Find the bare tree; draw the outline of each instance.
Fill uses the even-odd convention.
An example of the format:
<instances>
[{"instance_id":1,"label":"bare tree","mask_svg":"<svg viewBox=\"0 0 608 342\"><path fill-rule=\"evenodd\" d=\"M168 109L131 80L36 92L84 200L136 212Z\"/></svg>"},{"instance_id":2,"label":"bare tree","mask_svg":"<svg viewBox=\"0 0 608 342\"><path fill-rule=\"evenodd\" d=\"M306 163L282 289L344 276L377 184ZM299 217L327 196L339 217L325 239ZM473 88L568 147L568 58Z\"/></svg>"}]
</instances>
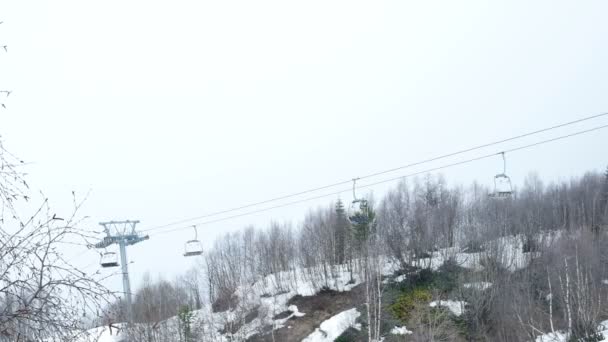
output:
<instances>
[{"instance_id":1,"label":"bare tree","mask_svg":"<svg viewBox=\"0 0 608 342\"><path fill-rule=\"evenodd\" d=\"M8 90L4 90L0 89L0 110L5 109L6 109L6 105L5 105L4 101L11 93L12 92ZM8 49L7 45L0 42L0 53L5 53L9 50ZM0 21L0 24L3 24L3 21Z\"/></svg>"},{"instance_id":2,"label":"bare tree","mask_svg":"<svg viewBox=\"0 0 608 342\"><path fill-rule=\"evenodd\" d=\"M78 212L83 202L74 197L74 212L66 217L60 216L51 210L48 199L44 198L31 214L20 215L30 200L27 183L23 179L20 169L22 162L6 151L0 141L0 198L2 209L0 224L0 340L13 341L27 341L44 338L58 338L68 341L81 331L88 316L96 312L100 306L112 298L112 294L99 281L95 275L90 275L74 266L64 256L62 246L75 243L84 245L90 236L78 227L81 222Z\"/></svg>"},{"instance_id":3,"label":"bare tree","mask_svg":"<svg viewBox=\"0 0 608 342\"><path fill-rule=\"evenodd\" d=\"M88 234L77 226L82 222L78 212L84 200L80 201L73 192L73 212L65 218L52 211L47 198L43 198L40 204L32 209L27 208L30 199L29 188L22 170L24 163L6 149L0 135L0 341L30 341L45 338L69 341L82 332L85 321L113 296L94 275L90 275L74 266L64 258L62 245L71 244L87 244ZM12 93L7 90L0 90L0 109L7 108L3 101ZM7 51L7 45L0 45L2 53ZM31 213L22 214L30 209Z\"/></svg>"},{"instance_id":4,"label":"bare tree","mask_svg":"<svg viewBox=\"0 0 608 342\"><path fill-rule=\"evenodd\" d=\"M380 204L378 211L378 226L383 239L391 255L399 264L402 269L407 269L409 263L413 258L412 252L414 249L409 246L412 240L412 229L410 225L411 205L408 184L404 181L399 183L395 190L389 191Z\"/></svg>"}]
</instances>

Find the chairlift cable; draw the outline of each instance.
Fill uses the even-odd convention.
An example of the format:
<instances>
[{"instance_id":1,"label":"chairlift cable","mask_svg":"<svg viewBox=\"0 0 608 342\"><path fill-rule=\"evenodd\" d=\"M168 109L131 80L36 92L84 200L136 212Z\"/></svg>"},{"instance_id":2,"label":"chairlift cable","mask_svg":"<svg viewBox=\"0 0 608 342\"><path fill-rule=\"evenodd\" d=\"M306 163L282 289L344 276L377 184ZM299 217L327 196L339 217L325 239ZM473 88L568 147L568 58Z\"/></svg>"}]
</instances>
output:
<instances>
[{"instance_id":1,"label":"chairlift cable","mask_svg":"<svg viewBox=\"0 0 608 342\"><path fill-rule=\"evenodd\" d=\"M589 116L537 130L488 143L483 144L468 148L420 161L397 167L358 177L357 179L365 179L374 177L404 169L451 157L462 154L527 137L590 120L602 117L607 116L608 112L598 114ZM261 205L307 194L351 183L354 180L350 179L323 186L322 186L285 195L228 209L210 213L203 215L180 220L169 223L140 230L142 232L153 231L181 224L228 213ZM339 191L338 194L345 191ZM243 215L236 215L238 217Z\"/></svg>"},{"instance_id":2,"label":"chairlift cable","mask_svg":"<svg viewBox=\"0 0 608 342\"><path fill-rule=\"evenodd\" d=\"M367 188L386 183L404 179L452 167L466 164L485 159L497 156L503 153L510 153L565 139L584 134L608 128L608 124L568 134L509 149L498 152L483 155L476 157L440 166L409 174L391 178L359 186L359 188ZM353 190L351 188L312 197L252 211L235 215L197 223L197 225L206 225L220 222L264 212L279 208L285 207L314 200L341 194ZM149 234L152 236L160 235L182 230L192 226L180 227L164 230L157 233Z\"/></svg>"}]
</instances>

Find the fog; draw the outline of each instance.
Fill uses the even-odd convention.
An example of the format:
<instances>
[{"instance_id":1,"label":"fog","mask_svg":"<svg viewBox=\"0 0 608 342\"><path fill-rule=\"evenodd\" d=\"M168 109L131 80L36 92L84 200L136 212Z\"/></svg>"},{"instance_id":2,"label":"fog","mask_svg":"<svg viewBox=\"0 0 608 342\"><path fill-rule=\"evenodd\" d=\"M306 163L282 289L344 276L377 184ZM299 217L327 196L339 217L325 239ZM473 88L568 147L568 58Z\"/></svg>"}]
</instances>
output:
<instances>
[{"instance_id":1,"label":"fog","mask_svg":"<svg viewBox=\"0 0 608 342\"><path fill-rule=\"evenodd\" d=\"M0 42L8 45L8 53L0 53L0 89L13 90L0 114L0 131L8 149L27 162L28 183L45 194L59 213L70 213L73 192L87 199L80 213L90 217L82 223L92 231L101 230L98 221L140 219L139 229L147 229L400 166L439 155L607 111L608 45L607 3L603 2L529 1L492 2L320 1L299 2L271 1L202 2L198 1L9 1L0 2ZM606 131L599 131L508 154L508 171L515 184L521 184L530 171L550 180L566 179L589 170L606 168ZM171 279L197 263L182 256L184 242L192 237L191 228L156 236L129 249L132 284L136 287L145 272ZM333 196L199 227L199 237L208 249L218 235L252 224L261 227L272 221L299 223L310 208L328 205L338 197ZM596 126L608 124L605 117L417 168L400 170L365 182L382 180ZM441 171L451 184L467 184L475 180L489 184L503 166L499 156ZM66 251L76 263L94 272L100 255L77 246ZM365 190L381 196L393 182ZM348 185L291 199L295 200L343 189ZM166 227L184 228L211 218ZM110 285L119 291L121 278L113 276ZM340 197L348 203L353 196L346 190Z\"/></svg>"}]
</instances>

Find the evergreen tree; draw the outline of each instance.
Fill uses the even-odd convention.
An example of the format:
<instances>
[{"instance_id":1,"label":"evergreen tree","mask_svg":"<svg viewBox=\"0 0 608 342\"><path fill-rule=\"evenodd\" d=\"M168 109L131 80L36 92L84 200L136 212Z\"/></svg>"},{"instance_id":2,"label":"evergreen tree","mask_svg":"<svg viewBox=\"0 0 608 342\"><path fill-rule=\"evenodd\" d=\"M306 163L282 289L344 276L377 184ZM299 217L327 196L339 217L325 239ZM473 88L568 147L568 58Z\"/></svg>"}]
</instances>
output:
<instances>
[{"instance_id":1,"label":"evergreen tree","mask_svg":"<svg viewBox=\"0 0 608 342\"><path fill-rule=\"evenodd\" d=\"M608 167L607 167L604 175L604 179L601 196L600 201L600 208L602 215L602 222L604 226L608 226Z\"/></svg>"},{"instance_id":2,"label":"evergreen tree","mask_svg":"<svg viewBox=\"0 0 608 342\"><path fill-rule=\"evenodd\" d=\"M375 213L373 209L366 200L362 200L360 204L359 210L355 211L351 217L350 215L350 219L352 226L352 232L354 239L360 247L366 242L370 235L374 233L376 225L375 218Z\"/></svg>"},{"instance_id":3,"label":"evergreen tree","mask_svg":"<svg viewBox=\"0 0 608 342\"><path fill-rule=\"evenodd\" d=\"M608 202L608 165L605 172L604 184L603 189L603 195L604 201Z\"/></svg>"},{"instance_id":4,"label":"evergreen tree","mask_svg":"<svg viewBox=\"0 0 608 342\"><path fill-rule=\"evenodd\" d=\"M335 259L337 264L344 264L346 257L346 253L347 237L349 228L349 224L348 220L342 201L338 199L335 210L336 218L334 224L334 231L336 244L335 251Z\"/></svg>"},{"instance_id":5,"label":"evergreen tree","mask_svg":"<svg viewBox=\"0 0 608 342\"><path fill-rule=\"evenodd\" d=\"M178 316L178 320L180 336L180 341L187 342L191 342L195 340L193 336L191 327L193 322L194 315L188 306L182 306L179 311Z\"/></svg>"}]
</instances>

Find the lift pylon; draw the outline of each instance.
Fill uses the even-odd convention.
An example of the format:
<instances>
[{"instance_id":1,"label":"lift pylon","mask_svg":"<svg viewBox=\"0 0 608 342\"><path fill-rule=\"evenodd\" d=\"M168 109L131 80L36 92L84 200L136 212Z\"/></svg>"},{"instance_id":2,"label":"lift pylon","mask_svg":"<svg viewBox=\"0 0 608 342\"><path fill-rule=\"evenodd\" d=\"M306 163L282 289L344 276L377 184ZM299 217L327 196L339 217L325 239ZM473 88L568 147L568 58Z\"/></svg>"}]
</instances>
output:
<instances>
[{"instance_id":1,"label":"lift pylon","mask_svg":"<svg viewBox=\"0 0 608 342\"><path fill-rule=\"evenodd\" d=\"M125 221L118 221L100 222L99 224L104 227L106 235L102 240L94 245L97 248L102 248L104 249L111 245L116 244L119 246L123 279L123 289L127 307L127 316L129 323L133 323L132 299L132 295L130 287L130 282L128 270L128 264L126 251L126 247L130 246L149 239L149 235L141 236L136 232L136 225L140 222L137 220L129 220Z\"/></svg>"}]
</instances>

